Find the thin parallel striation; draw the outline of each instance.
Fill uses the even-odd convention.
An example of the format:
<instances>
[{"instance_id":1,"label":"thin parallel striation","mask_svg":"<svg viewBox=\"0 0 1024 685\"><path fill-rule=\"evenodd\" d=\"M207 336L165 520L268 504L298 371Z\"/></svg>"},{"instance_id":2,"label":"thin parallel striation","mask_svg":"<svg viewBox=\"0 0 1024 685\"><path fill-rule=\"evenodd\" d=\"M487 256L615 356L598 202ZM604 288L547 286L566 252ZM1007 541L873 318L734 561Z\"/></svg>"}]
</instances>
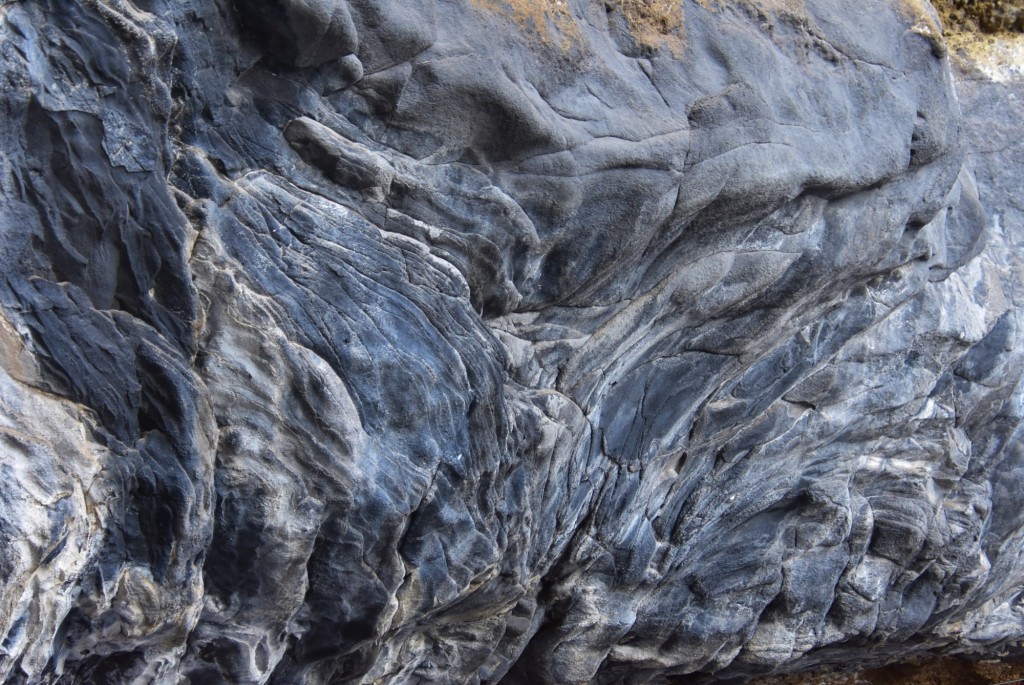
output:
<instances>
[{"instance_id":1,"label":"thin parallel striation","mask_svg":"<svg viewBox=\"0 0 1024 685\"><path fill-rule=\"evenodd\" d=\"M924 3L875 3L863 11L840 1L502 4L456 0L266 0L180 3L162 0L0 2L0 472L0 681L12 683L725 683L855 660L860 668L921 653L1007 650L1024 638L1022 476L1021 213L1018 170L1022 85L953 75L934 11Z\"/></svg>"}]
</instances>

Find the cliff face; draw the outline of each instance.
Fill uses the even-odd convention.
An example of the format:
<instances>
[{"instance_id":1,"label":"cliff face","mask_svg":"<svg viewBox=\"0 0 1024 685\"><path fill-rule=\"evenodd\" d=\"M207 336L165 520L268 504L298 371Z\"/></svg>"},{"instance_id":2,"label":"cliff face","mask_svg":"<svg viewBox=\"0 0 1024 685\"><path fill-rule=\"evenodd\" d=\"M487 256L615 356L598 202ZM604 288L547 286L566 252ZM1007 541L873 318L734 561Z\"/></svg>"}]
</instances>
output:
<instances>
[{"instance_id":1,"label":"cliff face","mask_svg":"<svg viewBox=\"0 0 1024 685\"><path fill-rule=\"evenodd\" d=\"M0 0L0 315L0 680L9 683L637 683L726 681L854 659L862 666L926 650L1000 649L1024 638L1022 375L1021 87L975 79L960 85L977 112L1002 99L996 118L963 118L936 16L927 3L837 0L655 3L330 0L31 0Z\"/></svg>"}]
</instances>

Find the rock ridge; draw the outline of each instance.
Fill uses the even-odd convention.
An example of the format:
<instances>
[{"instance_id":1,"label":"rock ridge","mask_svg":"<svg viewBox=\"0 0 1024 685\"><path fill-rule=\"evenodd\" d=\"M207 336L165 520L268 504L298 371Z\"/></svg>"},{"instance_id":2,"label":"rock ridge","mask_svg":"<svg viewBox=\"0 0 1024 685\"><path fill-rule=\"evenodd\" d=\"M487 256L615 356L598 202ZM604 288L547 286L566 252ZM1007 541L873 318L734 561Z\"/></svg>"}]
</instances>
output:
<instances>
[{"instance_id":1,"label":"rock ridge","mask_svg":"<svg viewBox=\"0 0 1024 685\"><path fill-rule=\"evenodd\" d=\"M1020 84L954 74L935 10L926 3L871 1L855 8L837 0L657 3L640 12L635 3L334 0L88 0L0 2L0 67L5 93L0 121L0 468L0 680L9 683L742 683L755 676L852 662L869 666L916 654L1020 651L1023 565L1021 331Z\"/></svg>"}]
</instances>

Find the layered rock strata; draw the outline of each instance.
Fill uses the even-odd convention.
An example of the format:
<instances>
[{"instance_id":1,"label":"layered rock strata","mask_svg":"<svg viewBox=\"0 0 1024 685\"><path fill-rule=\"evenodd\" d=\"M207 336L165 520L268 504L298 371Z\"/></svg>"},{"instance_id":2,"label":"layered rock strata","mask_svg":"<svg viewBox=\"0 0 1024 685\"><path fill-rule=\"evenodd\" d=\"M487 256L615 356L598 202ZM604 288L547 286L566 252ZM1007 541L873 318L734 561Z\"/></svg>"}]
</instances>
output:
<instances>
[{"instance_id":1,"label":"layered rock strata","mask_svg":"<svg viewBox=\"0 0 1024 685\"><path fill-rule=\"evenodd\" d=\"M204 0L0 0L0 274L0 680L9 683L740 683L752 675L854 661L863 666L926 651L1010 650L1023 638L1022 389L1019 85L962 84L971 114L1002 98L1000 118L964 118L937 16L926 2L829 0L671 3L412 0Z\"/></svg>"}]
</instances>

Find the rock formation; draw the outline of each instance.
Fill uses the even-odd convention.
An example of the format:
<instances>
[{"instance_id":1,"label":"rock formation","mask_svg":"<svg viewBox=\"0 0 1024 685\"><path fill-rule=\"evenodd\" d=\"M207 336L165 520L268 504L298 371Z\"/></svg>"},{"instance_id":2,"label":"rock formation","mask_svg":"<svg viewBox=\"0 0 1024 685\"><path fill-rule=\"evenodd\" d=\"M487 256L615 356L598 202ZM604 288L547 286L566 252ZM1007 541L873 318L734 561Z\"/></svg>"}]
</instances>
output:
<instances>
[{"instance_id":1,"label":"rock formation","mask_svg":"<svg viewBox=\"0 0 1024 685\"><path fill-rule=\"evenodd\" d=\"M0 361L0 681L8 683L724 683L829 664L871 665L925 651L999 653L1024 639L1024 497L1022 287L1022 85L976 78L956 85L936 12L918 0L684 0L234 0L0 0Z\"/></svg>"}]
</instances>

